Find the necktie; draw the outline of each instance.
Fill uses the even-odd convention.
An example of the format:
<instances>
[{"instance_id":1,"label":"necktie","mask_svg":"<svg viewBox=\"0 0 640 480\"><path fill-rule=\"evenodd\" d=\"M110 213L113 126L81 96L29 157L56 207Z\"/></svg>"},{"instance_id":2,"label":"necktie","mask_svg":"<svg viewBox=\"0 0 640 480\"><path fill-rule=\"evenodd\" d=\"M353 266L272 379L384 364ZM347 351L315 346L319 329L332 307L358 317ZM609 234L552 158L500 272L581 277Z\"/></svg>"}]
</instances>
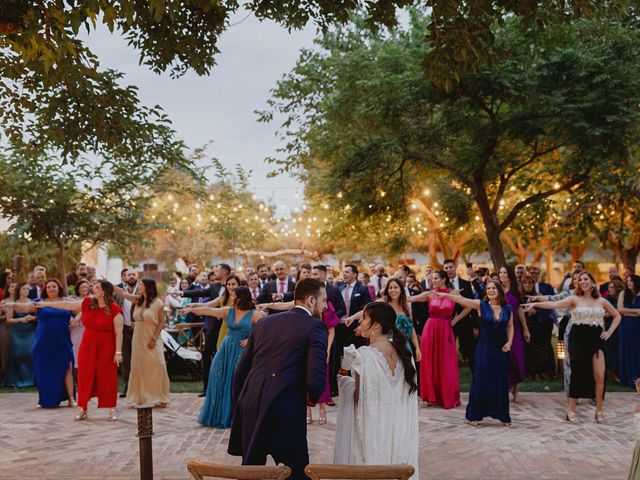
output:
<instances>
[{"instance_id":1,"label":"necktie","mask_svg":"<svg viewBox=\"0 0 640 480\"><path fill-rule=\"evenodd\" d=\"M347 315L349 315L350 311L350 286L351 285L347 284L345 290L345 304Z\"/></svg>"},{"instance_id":2,"label":"necktie","mask_svg":"<svg viewBox=\"0 0 640 480\"><path fill-rule=\"evenodd\" d=\"M256 300L257 296L256 289L252 289L252 296L253 300Z\"/></svg>"},{"instance_id":3,"label":"necktie","mask_svg":"<svg viewBox=\"0 0 640 480\"><path fill-rule=\"evenodd\" d=\"M382 290L382 277L378 277L378 290Z\"/></svg>"},{"instance_id":4,"label":"necktie","mask_svg":"<svg viewBox=\"0 0 640 480\"><path fill-rule=\"evenodd\" d=\"M280 284L280 288L279 293L283 294L284 292L285 294L285 287L284 282L281 281Z\"/></svg>"}]
</instances>

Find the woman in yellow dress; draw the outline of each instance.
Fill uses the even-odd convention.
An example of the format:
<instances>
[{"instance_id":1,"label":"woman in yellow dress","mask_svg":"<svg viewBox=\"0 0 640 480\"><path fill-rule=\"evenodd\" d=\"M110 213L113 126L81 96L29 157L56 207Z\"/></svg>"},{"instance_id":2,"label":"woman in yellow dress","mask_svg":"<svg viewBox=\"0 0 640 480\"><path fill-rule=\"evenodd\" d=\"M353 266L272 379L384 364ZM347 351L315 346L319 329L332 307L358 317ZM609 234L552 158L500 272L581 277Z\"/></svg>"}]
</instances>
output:
<instances>
[{"instance_id":1,"label":"woman in yellow dress","mask_svg":"<svg viewBox=\"0 0 640 480\"><path fill-rule=\"evenodd\" d=\"M164 346L160 335L165 323L164 316L164 303L158 296L156 282L149 278L143 278L138 287L138 295L131 295L120 289L116 289L120 295L135 303L135 308L133 313L134 329L132 344L131 370L128 384L126 402L137 405L153 405L164 408L169 403L170 383L164 357Z\"/></svg>"}]
</instances>

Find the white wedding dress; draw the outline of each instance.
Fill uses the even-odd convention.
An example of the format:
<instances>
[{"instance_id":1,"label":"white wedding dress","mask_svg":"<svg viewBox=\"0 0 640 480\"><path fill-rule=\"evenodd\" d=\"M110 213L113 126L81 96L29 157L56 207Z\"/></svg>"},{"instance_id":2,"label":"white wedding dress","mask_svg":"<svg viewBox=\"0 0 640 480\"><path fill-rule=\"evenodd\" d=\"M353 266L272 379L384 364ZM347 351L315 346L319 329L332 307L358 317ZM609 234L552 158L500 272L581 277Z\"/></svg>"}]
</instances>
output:
<instances>
[{"instance_id":1,"label":"white wedding dress","mask_svg":"<svg viewBox=\"0 0 640 480\"><path fill-rule=\"evenodd\" d=\"M359 374L360 379L358 404L354 405L355 379L346 376L339 379L339 403L334 458L334 464L362 464L366 465L407 464L415 467L414 479L420 478L418 470L418 407L417 392L409 393L409 387L404 379L404 368L401 361L397 362L395 373L391 372L388 364L380 350L368 346L357 349L352 345L344 348L343 368Z\"/></svg>"}]
</instances>

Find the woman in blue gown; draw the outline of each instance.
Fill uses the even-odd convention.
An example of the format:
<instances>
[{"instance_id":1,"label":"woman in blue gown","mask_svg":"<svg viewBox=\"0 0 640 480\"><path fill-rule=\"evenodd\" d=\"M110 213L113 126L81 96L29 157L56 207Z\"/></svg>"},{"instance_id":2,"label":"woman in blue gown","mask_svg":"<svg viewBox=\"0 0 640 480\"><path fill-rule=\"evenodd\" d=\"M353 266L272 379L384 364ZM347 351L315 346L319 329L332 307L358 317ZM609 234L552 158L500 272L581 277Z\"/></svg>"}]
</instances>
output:
<instances>
[{"instance_id":1,"label":"woman in blue gown","mask_svg":"<svg viewBox=\"0 0 640 480\"><path fill-rule=\"evenodd\" d=\"M456 294L438 292L434 295L448 298L465 307L475 308L479 314L479 334L474 358L473 377L469 395L469 400L466 410L466 418L473 426L486 417L492 417L506 425L510 425L508 377L509 353L512 344L514 332L512 311L506 300L504 291L500 283L490 279L486 286L486 300L468 299Z\"/></svg>"},{"instance_id":2,"label":"woman in blue gown","mask_svg":"<svg viewBox=\"0 0 640 480\"><path fill-rule=\"evenodd\" d=\"M5 380L5 386L9 387L20 388L29 387L35 385L33 366L32 351L36 327L35 315L18 311L11 308L7 308L7 322L12 326L11 330L8 371ZM30 289L29 285L23 282L16 287L13 300L18 303L22 303L32 305L31 301L28 297Z\"/></svg>"},{"instance_id":3,"label":"woman in blue gown","mask_svg":"<svg viewBox=\"0 0 640 480\"><path fill-rule=\"evenodd\" d=\"M48 307L46 303L61 301L64 297L64 289L58 280L53 278L46 281L41 302L29 304L14 303L10 305L14 310L29 313L36 312L37 323L32 350L33 356L34 377L39 396L38 404L44 408L54 408L59 406L60 402L68 400L68 407L75 407L73 377L73 368L74 362L70 330L71 312Z\"/></svg>"},{"instance_id":4,"label":"woman in blue gown","mask_svg":"<svg viewBox=\"0 0 640 480\"><path fill-rule=\"evenodd\" d=\"M205 426L212 426L218 428L229 428L231 424L232 402L232 385L234 372L250 333L254 324L262 315L256 310L249 288L245 287L237 287L231 293L233 307L214 308L206 307L196 307L187 310L198 315L205 315L220 318L226 323L228 330L213 360L209 374L209 378L203 406L197 422Z\"/></svg>"},{"instance_id":5,"label":"woman in blue gown","mask_svg":"<svg viewBox=\"0 0 640 480\"><path fill-rule=\"evenodd\" d=\"M636 275L630 275L626 280L626 287L624 291L620 293L618 300L618 310L623 316L620 324L619 337L619 377L621 386L634 387L636 379L640 378L640 276Z\"/></svg>"}]
</instances>

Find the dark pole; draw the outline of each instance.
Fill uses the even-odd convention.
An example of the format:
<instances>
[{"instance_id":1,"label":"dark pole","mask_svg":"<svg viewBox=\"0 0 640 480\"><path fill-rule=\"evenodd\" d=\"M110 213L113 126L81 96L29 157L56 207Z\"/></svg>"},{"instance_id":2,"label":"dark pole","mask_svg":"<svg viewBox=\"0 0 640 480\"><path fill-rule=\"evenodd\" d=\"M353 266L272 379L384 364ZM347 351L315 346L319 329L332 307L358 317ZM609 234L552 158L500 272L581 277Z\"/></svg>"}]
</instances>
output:
<instances>
[{"instance_id":1,"label":"dark pole","mask_svg":"<svg viewBox=\"0 0 640 480\"><path fill-rule=\"evenodd\" d=\"M150 406L143 405L137 408L138 430L140 461L140 480L153 480L153 469L152 442L153 430L152 407Z\"/></svg>"}]
</instances>

